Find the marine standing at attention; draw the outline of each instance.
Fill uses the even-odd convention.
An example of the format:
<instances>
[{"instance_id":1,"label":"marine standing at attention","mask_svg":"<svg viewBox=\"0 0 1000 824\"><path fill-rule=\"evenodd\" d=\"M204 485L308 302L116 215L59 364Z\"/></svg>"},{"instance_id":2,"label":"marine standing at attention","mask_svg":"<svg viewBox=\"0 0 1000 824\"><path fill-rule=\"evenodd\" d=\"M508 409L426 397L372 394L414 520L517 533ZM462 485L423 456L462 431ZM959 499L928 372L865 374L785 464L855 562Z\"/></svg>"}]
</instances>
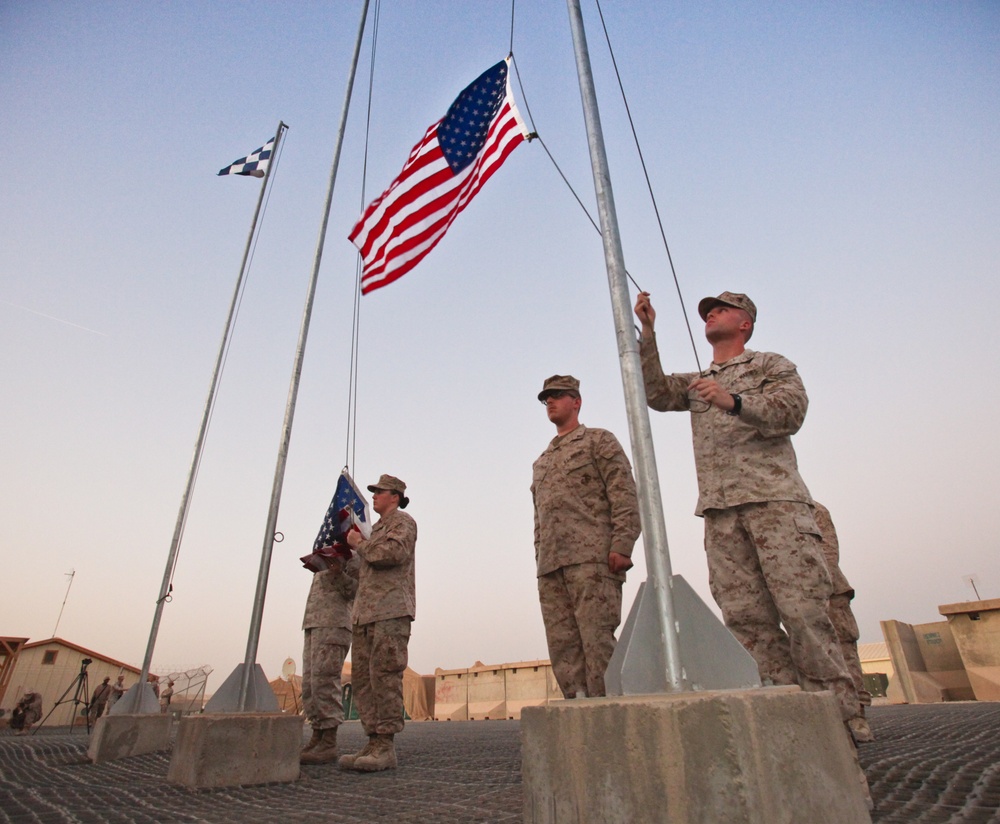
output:
<instances>
[{"instance_id":1,"label":"marine standing at attention","mask_svg":"<svg viewBox=\"0 0 1000 824\"><path fill-rule=\"evenodd\" d=\"M538 398L545 406L549 420L556 426L557 435L533 465L534 539L539 598L553 672L565 698L605 696L605 673L616 644L615 631L621 621L622 591L634 544L641 532L636 489L629 462L615 435L603 429L589 428L578 422L582 401L576 377L555 375L545 380Z\"/></svg>"}]
</instances>

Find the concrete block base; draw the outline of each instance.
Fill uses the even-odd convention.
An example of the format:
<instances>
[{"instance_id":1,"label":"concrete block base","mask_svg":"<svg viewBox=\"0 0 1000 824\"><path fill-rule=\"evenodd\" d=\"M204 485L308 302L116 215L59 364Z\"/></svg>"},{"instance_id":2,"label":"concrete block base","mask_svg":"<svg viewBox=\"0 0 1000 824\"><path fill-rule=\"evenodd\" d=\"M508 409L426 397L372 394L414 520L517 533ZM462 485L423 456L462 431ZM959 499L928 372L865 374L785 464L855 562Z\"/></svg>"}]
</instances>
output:
<instances>
[{"instance_id":1,"label":"concrete block base","mask_svg":"<svg viewBox=\"0 0 1000 824\"><path fill-rule=\"evenodd\" d=\"M231 714L187 716L181 719L167 777L168 783L195 788L218 787L296 781L300 773L299 758L302 745L303 719L300 715L240 713Z\"/></svg>"},{"instance_id":2,"label":"concrete block base","mask_svg":"<svg viewBox=\"0 0 1000 824\"><path fill-rule=\"evenodd\" d=\"M169 749L170 745L170 737L171 715L157 714L126 714L106 715L98 718L90 739L88 749L88 757L94 764Z\"/></svg>"},{"instance_id":3,"label":"concrete block base","mask_svg":"<svg viewBox=\"0 0 1000 824\"><path fill-rule=\"evenodd\" d=\"M797 686L759 689L617 697L553 702L546 706L524 708L521 719L524 819L525 824L604 824L612 822L663 822L667 824L771 824L775 822L808 822L812 824L870 824L856 757L831 693L803 693Z\"/></svg>"}]
</instances>

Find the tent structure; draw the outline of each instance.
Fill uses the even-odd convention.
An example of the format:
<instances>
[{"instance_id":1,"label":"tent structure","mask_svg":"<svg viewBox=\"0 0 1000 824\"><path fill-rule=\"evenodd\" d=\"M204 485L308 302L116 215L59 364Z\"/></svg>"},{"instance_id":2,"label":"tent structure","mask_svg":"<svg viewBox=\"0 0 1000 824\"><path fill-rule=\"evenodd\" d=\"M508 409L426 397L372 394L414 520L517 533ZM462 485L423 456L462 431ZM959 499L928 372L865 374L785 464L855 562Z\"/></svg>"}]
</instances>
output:
<instances>
[{"instance_id":1,"label":"tent structure","mask_svg":"<svg viewBox=\"0 0 1000 824\"><path fill-rule=\"evenodd\" d=\"M425 678L407 666L403 678L403 690L404 708L407 715L411 720L427 720L432 717L433 701L429 698ZM342 685L351 684L351 662L345 662L342 675ZM433 678L431 678L431 689L433 689Z\"/></svg>"},{"instance_id":2,"label":"tent structure","mask_svg":"<svg viewBox=\"0 0 1000 824\"><path fill-rule=\"evenodd\" d=\"M404 673L403 685L404 697L404 706L407 716L412 720L426 720L432 718L433 700L429 695L433 687L433 676L430 680L430 689L427 685L427 679L408 667ZM302 689L302 676L292 674L289 678L280 677L268 682L278 699L279 707L283 712L298 713L303 712L301 695ZM351 661L344 664L342 675L342 684L345 689L345 699L351 692L346 689L351 683ZM349 717L357 718L356 710L352 714L350 705L345 700L345 709Z\"/></svg>"}]
</instances>

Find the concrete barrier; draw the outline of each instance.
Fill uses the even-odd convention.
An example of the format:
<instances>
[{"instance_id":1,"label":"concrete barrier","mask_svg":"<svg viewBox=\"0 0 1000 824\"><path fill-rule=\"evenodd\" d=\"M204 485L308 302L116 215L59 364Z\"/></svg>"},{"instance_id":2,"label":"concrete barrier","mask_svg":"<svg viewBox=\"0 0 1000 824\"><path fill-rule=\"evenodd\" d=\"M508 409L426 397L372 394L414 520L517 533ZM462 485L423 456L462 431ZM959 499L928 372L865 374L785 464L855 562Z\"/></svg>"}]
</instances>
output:
<instances>
[{"instance_id":1,"label":"concrete barrier","mask_svg":"<svg viewBox=\"0 0 1000 824\"><path fill-rule=\"evenodd\" d=\"M492 667L483 665L468 668L468 720L507 719L507 715L504 670L502 666Z\"/></svg>"},{"instance_id":2,"label":"concrete barrier","mask_svg":"<svg viewBox=\"0 0 1000 824\"><path fill-rule=\"evenodd\" d=\"M893 620L879 622L892 660L895 676L889 686L888 697L894 703L928 703L953 700L973 700L975 696L957 644L948 621L911 625Z\"/></svg>"},{"instance_id":3,"label":"concrete barrier","mask_svg":"<svg viewBox=\"0 0 1000 824\"><path fill-rule=\"evenodd\" d=\"M663 822L667 824L768 824L775 822L807 822L811 824L870 824L858 763L831 693L802 693L796 686L761 689L553 701L548 706L526 707L521 718L523 819L526 824L610 824L614 822Z\"/></svg>"},{"instance_id":4,"label":"concrete barrier","mask_svg":"<svg viewBox=\"0 0 1000 824\"><path fill-rule=\"evenodd\" d=\"M261 713L190 715L181 719L167 777L168 783L195 788L218 787L296 781L300 774L299 758L302 745L303 717L298 715Z\"/></svg>"},{"instance_id":5,"label":"concrete barrier","mask_svg":"<svg viewBox=\"0 0 1000 824\"><path fill-rule=\"evenodd\" d=\"M468 720L468 669L448 670L437 669L435 676L434 720Z\"/></svg>"},{"instance_id":6,"label":"concrete barrier","mask_svg":"<svg viewBox=\"0 0 1000 824\"><path fill-rule=\"evenodd\" d=\"M506 706L507 717L519 720L524 707L543 705L550 699L549 679L554 683L554 679L551 675L551 666L548 661L532 661L504 666ZM562 697L556 685L556 699Z\"/></svg>"},{"instance_id":7,"label":"concrete barrier","mask_svg":"<svg viewBox=\"0 0 1000 824\"><path fill-rule=\"evenodd\" d=\"M982 701L1000 701L1000 599L990 599L939 606L939 612L946 617L960 654L975 699Z\"/></svg>"},{"instance_id":8,"label":"concrete barrier","mask_svg":"<svg viewBox=\"0 0 1000 824\"><path fill-rule=\"evenodd\" d=\"M94 764L169 749L170 745L170 732L172 719L169 714L126 714L106 715L98 718L88 745L88 757Z\"/></svg>"}]
</instances>

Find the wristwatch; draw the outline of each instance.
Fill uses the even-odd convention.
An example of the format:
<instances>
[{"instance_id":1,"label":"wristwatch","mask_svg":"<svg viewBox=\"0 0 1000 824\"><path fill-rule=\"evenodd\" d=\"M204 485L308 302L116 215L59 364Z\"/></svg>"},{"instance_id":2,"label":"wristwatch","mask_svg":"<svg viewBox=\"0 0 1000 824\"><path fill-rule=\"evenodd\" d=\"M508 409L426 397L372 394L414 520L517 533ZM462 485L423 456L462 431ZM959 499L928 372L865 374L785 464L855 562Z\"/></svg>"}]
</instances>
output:
<instances>
[{"instance_id":1,"label":"wristwatch","mask_svg":"<svg viewBox=\"0 0 1000 824\"><path fill-rule=\"evenodd\" d=\"M742 410L742 397L738 394L730 394L734 402L734 406L732 410L727 411L726 414L732 416L739 416Z\"/></svg>"}]
</instances>

